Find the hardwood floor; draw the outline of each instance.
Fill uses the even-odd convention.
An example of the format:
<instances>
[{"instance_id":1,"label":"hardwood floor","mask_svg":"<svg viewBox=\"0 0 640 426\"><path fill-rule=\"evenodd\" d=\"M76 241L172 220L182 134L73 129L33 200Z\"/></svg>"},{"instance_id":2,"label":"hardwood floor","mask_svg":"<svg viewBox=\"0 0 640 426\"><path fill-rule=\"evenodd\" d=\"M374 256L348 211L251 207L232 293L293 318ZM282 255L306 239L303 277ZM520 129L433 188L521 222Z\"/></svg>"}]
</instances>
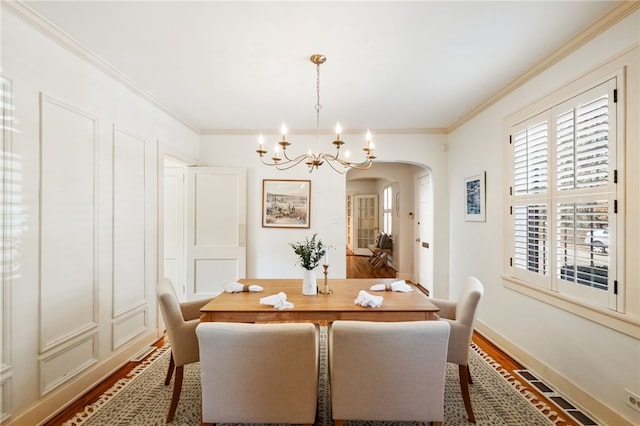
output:
<instances>
[{"instance_id":1,"label":"hardwood floor","mask_svg":"<svg viewBox=\"0 0 640 426\"><path fill-rule=\"evenodd\" d=\"M395 278L397 273L395 269L385 264L377 268L373 267L368 261L368 256L357 256L350 253L347 257L347 278Z\"/></svg>"},{"instance_id":2,"label":"hardwood floor","mask_svg":"<svg viewBox=\"0 0 640 426\"><path fill-rule=\"evenodd\" d=\"M100 396L114 385L117 381L126 376L139 362L128 362L125 366L67 407L67 408L46 423L45 426L58 426L71 419L75 413L82 411L86 405L96 402ZM347 260L347 278L396 278L396 271L386 265L376 269L370 265L366 256L358 256L348 255ZM525 369L522 365L512 359L480 334L474 333L473 340L478 346L514 376L514 371ZM555 403L546 397L533 386L522 383L534 394L557 412L562 413L562 409ZM586 423L577 422L563 412L562 417L567 421L556 421L556 426L581 426ZM160 348L164 343L164 339L160 339L155 345Z\"/></svg>"}]
</instances>

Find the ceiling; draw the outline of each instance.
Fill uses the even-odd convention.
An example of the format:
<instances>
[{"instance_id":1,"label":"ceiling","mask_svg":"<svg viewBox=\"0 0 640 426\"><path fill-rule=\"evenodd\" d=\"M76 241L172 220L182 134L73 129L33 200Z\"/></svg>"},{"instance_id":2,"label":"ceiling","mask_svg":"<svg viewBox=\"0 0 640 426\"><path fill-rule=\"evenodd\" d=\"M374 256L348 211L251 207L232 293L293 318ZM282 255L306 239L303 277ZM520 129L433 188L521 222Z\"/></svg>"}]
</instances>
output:
<instances>
[{"instance_id":1,"label":"ceiling","mask_svg":"<svg viewBox=\"0 0 640 426\"><path fill-rule=\"evenodd\" d=\"M276 132L284 121L293 132L316 129L316 67L308 59L314 52L326 55L327 61L320 67L321 129L331 129L338 120L346 132L365 129L394 131L447 129L569 41L618 3L610 1L498 1L325 2L117 1L25 1L25 3L153 96L160 103L201 133L231 131Z\"/></svg>"}]
</instances>

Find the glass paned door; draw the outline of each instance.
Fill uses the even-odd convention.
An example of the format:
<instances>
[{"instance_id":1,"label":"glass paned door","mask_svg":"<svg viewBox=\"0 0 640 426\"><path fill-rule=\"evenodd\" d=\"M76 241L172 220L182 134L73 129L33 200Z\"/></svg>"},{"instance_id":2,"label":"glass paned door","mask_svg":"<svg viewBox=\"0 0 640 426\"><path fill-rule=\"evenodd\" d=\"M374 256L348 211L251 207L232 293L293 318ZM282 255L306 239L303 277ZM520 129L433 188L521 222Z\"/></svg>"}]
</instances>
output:
<instances>
[{"instance_id":1,"label":"glass paned door","mask_svg":"<svg viewBox=\"0 0 640 426\"><path fill-rule=\"evenodd\" d=\"M367 246L374 244L376 235L378 232L378 198L377 194L369 194L367 195L358 195L354 196L354 229L355 233L354 238L355 245L354 252L357 255L370 255L371 253Z\"/></svg>"}]
</instances>

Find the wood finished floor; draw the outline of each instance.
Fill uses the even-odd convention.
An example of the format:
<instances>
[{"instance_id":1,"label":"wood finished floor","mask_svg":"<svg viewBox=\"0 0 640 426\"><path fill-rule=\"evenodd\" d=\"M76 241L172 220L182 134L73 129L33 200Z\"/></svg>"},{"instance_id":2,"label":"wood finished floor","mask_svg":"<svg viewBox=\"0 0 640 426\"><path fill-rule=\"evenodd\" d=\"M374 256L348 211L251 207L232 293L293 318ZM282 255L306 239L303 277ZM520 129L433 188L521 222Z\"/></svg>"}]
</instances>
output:
<instances>
[{"instance_id":1,"label":"wood finished floor","mask_svg":"<svg viewBox=\"0 0 640 426\"><path fill-rule=\"evenodd\" d=\"M70 405L60 413L44 424L46 426L58 426L71 419L75 413L82 411L84 407L97 401L100 396L109 389L119 380L125 377L139 362L129 362L119 370ZM347 255L347 278L396 278L396 271L387 265L376 269L368 263L366 256ZM473 340L477 345L513 375L517 375L513 372L525 368L503 352L487 339L477 333L474 333ZM529 390L537 396L540 400L545 402L556 411L561 413L562 411L554 402L546 398L534 386L528 386ZM568 415L563 415L567 422L557 421L556 426L583 426L582 423L574 422ZM160 339L155 345L160 348L164 343L164 339Z\"/></svg>"}]
</instances>

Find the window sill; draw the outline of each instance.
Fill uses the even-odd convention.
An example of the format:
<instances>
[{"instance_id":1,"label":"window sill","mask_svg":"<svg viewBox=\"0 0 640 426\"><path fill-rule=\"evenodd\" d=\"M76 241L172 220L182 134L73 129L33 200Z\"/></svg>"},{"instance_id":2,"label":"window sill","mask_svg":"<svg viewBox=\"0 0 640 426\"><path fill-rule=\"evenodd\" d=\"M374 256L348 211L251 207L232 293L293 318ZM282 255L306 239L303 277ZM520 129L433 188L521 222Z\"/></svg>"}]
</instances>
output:
<instances>
[{"instance_id":1,"label":"window sill","mask_svg":"<svg viewBox=\"0 0 640 426\"><path fill-rule=\"evenodd\" d=\"M502 278L505 287L576 315L640 340L640 319L632 317L628 315L589 305L580 301L560 294L528 283L522 280L503 274Z\"/></svg>"}]
</instances>

